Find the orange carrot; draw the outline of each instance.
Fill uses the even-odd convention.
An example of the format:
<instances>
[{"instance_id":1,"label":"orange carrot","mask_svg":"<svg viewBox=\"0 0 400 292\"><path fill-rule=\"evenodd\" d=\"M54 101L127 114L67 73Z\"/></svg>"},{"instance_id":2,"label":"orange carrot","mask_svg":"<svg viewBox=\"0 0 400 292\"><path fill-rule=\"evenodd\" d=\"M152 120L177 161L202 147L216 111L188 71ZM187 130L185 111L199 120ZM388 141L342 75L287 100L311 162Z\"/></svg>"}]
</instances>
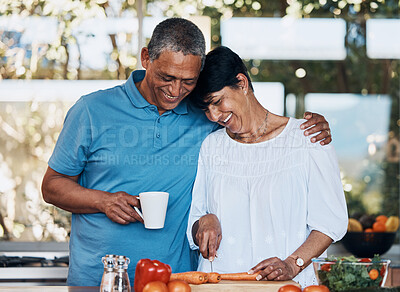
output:
<instances>
[{"instance_id":1,"label":"orange carrot","mask_svg":"<svg viewBox=\"0 0 400 292\"><path fill-rule=\"evenodd\" d=\"M218 273L213 272L211 273L207 273L208 279L207 283L217 283L221 281L221 275Z\"/></svg>"},{"instance_id":2,"label":"orange carrot","mask_svg":"<svg viewBox=\"0 0 400 292\"><path fill-rule=\"evenodd\" d=\"M221 280L230 280L234 281L247 280L251 281L252 280L256 280L256 278L259 273L251 274L246 273L248 272L243 272L241 273L233 273L221 274Z\"/></svg>"},{"instance_id":3,"label":"orange carrot","mask_svg":"<svg viewBox=\"0 0 400 292\"><path fill-rule=\"evenodd\" d=\"M204 272L192 271L191 272L175 273L171 274L170 281L175 280L181 280L186 282L189 284L197 284L195 285L206 283L208 279L207 275L208 274Z\"/></svg>"}]
</instances>

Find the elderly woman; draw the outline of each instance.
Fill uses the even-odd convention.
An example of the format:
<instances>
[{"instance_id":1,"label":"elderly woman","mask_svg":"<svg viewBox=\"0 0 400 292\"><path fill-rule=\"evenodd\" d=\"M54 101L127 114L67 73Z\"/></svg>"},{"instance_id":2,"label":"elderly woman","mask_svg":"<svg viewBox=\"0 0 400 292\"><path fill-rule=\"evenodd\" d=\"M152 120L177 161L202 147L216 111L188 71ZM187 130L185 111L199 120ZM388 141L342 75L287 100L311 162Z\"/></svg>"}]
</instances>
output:
<instances>
[{"instance_id":1,"label":"elderly woman","mask_svg":"<svg viewBox=\"0 0 400 292\"><path fill-rule=\"evenodd\" d=\"M311 143L298 127L304 121L274 114L263 108L257 100L246 68L239 56L226 47L219 47L207 55L204 69L201 73L192 100L203 109L209 120L219 123L223 128L209 135L202 144L194 189L187 234L192 249L199 249L201 254L197 270L210 272L212 263L214 272L226 273L247 271L251 273L260 272L257 279L280 280L293 279L303 286L317 284L311 261L313 257L320 256L333 241L339 240L344 236L347 226L347 210L336 156L332 145L324 146Z\"/></svg>"}]
</instances>

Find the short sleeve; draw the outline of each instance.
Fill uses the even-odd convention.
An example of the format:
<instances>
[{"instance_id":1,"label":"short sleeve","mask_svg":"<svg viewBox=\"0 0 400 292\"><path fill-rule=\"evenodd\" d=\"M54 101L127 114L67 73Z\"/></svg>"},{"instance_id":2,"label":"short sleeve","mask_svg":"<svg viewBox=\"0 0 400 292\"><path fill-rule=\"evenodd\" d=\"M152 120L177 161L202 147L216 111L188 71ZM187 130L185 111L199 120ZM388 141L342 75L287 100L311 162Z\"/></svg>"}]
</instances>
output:
<instances>
[{"instance_id":1,"label":"short sleeve","mask_svg":"<svg viewBox=\"0 0 400 292\"><path fill-rule=\"evenodd\" d=\"M340 172L336 155L334 148L331 145L323 146L313 144L316 146L309 148L309 166L308 189L308 203L307 224L310 231L315 230L320 231L331 238L335 242L341 239L346 233L348 221L347 207L340 177Z\"/></svg>"},{"instance_id":2,"label":"short sleeve","mask_svg":"<svg viewBox=\"0 0 400 292\"><path fill-rule=\"evenodd\" d=\"M90 120L85 101L82 97L74 104L68 112L65 119L63 128L58 139L53 153L48 162L49 167L58 172L66 175L73 176L80 174L86 166L89 149L91 142L92 132Z\"/></svg>"},{"instance_id":3,"label":"short sleeve","mask_svg":"<svg viewBox=\"0 0 400 292\"><path fill-rule=\"evenodd\" d=\"M198 249L198 246L194 243L192 235L192 227L195 222L202 216L207 214L207 205L206 174L203 155L203 151L204 143L203 144L200 151L197 172L193 189L192 194L192 201L189 215L187 232L187 236L190 246L192 250Z\"/></svg>"}]
</instances>

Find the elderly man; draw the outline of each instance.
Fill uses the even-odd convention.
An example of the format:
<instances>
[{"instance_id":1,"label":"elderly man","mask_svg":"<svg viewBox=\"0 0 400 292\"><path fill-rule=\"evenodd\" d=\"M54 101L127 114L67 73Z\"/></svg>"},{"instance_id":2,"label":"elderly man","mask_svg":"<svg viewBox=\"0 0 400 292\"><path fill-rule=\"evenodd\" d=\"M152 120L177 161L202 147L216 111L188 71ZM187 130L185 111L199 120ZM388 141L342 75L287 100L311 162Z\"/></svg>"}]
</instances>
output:
<instances>
[{"instance_id":1,"label":"elderly man","mask_svg":"<svg viewBox=\"0 0 400 292\"><path fill-rule=\"evenodd\" d=\"M45 201L73 213L70 240L70 262L68 280L68 285L99 286L103 270L101 257L107 254L127 255L130 259L129 275L133 278L136 262L142 258L157 259L171 265L173 272L193 270L196 266L191 255L185 232L191 200L191 193L196 172L199 149L204 138L217 128L217 124L209 122L203 112L192 105L186 98L194 88L205 57L205 41L201 32L192 22L182 19L174 18L163 21L155 28L148 47L142 49L141 56L142 65L146 70L135 70L124 85L82 96L69 111L43 180L42 190ZM141 217L134 211L133 206L140 206L136 196L141 191L165 191L170 193L165 225L164 229L148 230L144 228ZM317 124L308 132L313 133L329 128L323 117L317 116L305 123L305 127ZM324 139L325 145L331 141L328 129L316 136L316 140Z\"/></svg>"}]
</instances>

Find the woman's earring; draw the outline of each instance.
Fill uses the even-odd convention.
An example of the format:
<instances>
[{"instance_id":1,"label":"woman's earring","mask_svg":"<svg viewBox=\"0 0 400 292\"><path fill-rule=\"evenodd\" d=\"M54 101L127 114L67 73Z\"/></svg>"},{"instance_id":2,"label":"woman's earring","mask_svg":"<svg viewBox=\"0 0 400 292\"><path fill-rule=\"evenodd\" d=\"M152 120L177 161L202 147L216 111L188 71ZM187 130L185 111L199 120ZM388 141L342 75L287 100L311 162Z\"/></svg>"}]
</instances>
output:
<instances>
[{"instance_id":1,"label":"woman's earring","mask_svg":"<svg viewBox=\"0 0 400 292\"><path fill-rule=\"evenodd\" d=\"M247 94L247 90L244 90L244 94L246 95Z\"/></svg>"}]
</instances>

